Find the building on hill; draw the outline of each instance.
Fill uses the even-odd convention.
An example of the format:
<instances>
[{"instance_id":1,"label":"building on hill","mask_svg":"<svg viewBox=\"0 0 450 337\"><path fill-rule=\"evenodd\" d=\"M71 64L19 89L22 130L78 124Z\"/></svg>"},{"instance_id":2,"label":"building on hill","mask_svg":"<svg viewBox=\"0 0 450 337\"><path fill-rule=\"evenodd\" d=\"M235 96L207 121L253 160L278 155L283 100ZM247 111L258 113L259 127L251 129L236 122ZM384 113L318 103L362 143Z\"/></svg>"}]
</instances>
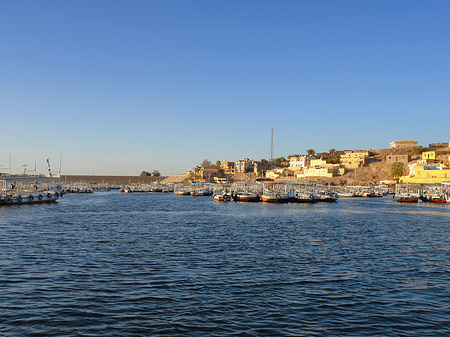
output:
<instances>
[{"instance_id":1,"label":"building on hill","mask_svg":"<svg viewBox=\"0 0 450 337\"><path fill-rule=\"evenodd\" d=\"M429 144L428 148L429 147L431 149L437 148L441 148L450 147L450 141L449 143L443 142L439 143L433 143Z\"/></svg>"},{"instance_id":2,"label":"building on hill","mask_svg":"<svg viewBox=\"0 0 450 337\"><path fill-rule=\"evenodd\" d=\"M226 161L221 163L221 168L223 171L225 175L233 175L236 173L235 168L235 162L232 162Z\"/></svg>"},{"instance_id":3,"label":"building on hill","mask_svg":"<svg viewBox=\"0 0 450 337\"><path fill-rule=\"evenodd\" d=\"M320 159L310 159L310 165L297 173L296 174L296 178L315 177L329 177L340 176L345 173L345 167L339 164L331 164L327 163L325 159L320 158Z\"/></svg>"},{"instance_id":4,"label":"building on hill","mask_svg":"<svg viewBox=\"0 0 450 337\"><path fill-rule=\"evenodd\" d=\"M247 158L242 159L244 160L239 160L235 162L235 173L245 173L253 169L253 161Z\"/></svg>"},{"instance_id":5,"label":"building on hill","mask_svg":"<svg viewBox=\"0 0 450 337\"><path fill-rule=\"evenodd\" d=\"M387 155L385 156L385 160L386 164L392 164L396 162L401 162L405 164L408 164L411 159L411 155L404 154L406 155Z\"/></svg>"},{"instance_id":6,"label":"building on hill","mask_svg":"<svg viewBox=\"0 0 450 337\"><path fill-rule=\"evenodd\" d=\"M450 180L450 167L447 167L441 164L418 164L413 166L411 171L409 175L401 177L401 181L405 183L432 184L438 184L444 181Z\"/></svg>"},{"instance_id":7,"label":"building on hill","mask_svg":"<svg viewBox=\"0 0 450 337\"><path fill-rule=\"evenodd\" d=\"M318 158L316 159L311 159L310 161L310 165L308 166L313 167L326 166L327 164L326 160L325 160L322 158Z\"/></svg>"},{"instance_id":8,"label":"building on hill","mask_svg":"<svg viewBox=\"0 0 450 337\"><path fill-rule=\"evenodd\" d=\"M422 160L434 160L438 157L437 156L436 150L432 150L430 151L426 151L422 152Z\"/></svg>"},{"instance_id":9,"label":"building on hill","mask_svg":"<svg viewBox=\"0 0 450 337\"><path fill-rule=\"evenodd\" d=\"M328 164L324 166L310 166L306 168L304 168L302 173L298 173L296 176L297 178L314 177L331 177L340 176L344 174L345 172L345 168L341 167L341 165L337 164Z\"/></svg>"},{"instance_id":10,"label":"building on hill","mask_svg":"<svg viewBox=\"0 0 450 337\"><path fill-rule=\"evenodd\" d=\"M422 161L429 162L443 162L441 163L447 162L450 154L450 147L445 147L443 148L435 148L437 149L422 152Z\"/></svg>"},{"instance_id":11,"label":"building on hill","mask_svg":"<svg viewBox=\"0 0 450 337\"><path fill-rule=\"evenodd\" d=\"M219 177L219 169L215 167L208 167L206 168L201 168L201 175L203 180L206 181L214 181L215 176L216 177Z\"/></svg>"},{"instance_id":12,"label":"building on hill","mask_svg":"<svg viewBox=\"0 0 450 337\"><path fill-rule=\"evenodd\" d=\"M215 176L216 177L220 177L220 172L218 171L220 170L215 167L204 167L206 168L200 167L196 167L191 171L187 171L187 175L191 180L210 181L214 181Z\"/></svg>"},{"instance_id":13,"label":"building on hill","mask_svg":"<svg viewBox=\"0 0 450 337\"><path fill-rule=\"evenodd\" d=\"M370 152L367 150L361 151L363 150L346 150L341 156L340 160L342 164L346 168L356 168L361 167L366 165Z\"/></svg>"},{"instance_id":14,"label":"building on hill","mask_svg":"<svg viewBox=\"0 0 450 337\"><path fill-rule=\"evenodd\" d=\"M257 175L261 174L265 174L265 172L274 168L274 164L264 159L259 160L261 161L253 161L253 172Z\"/></svg>"},{"instance_id":15,"label":"building on hill","mask_svg":"<svg viewBox=\"0 0 450 337\"><path fill-rule=\"evenodd\" d=\"M291 170L286 168L274 168L274 169L266 171L265 176L268 179L287 178L294 177L294 171Z\"/></svg>"},{"instance_id":16,"label":"building on hill","mask_svg":"<svg viewBox=\"0 0 450 337\"><path fill-rule=\"evenodd\" d=\"M292 156L289 161L289 167L304 167L309 166L310 162L310 158L311 157L303 155L305 156Z\"/></svg>"},{"instance_id":17,"label":"building on hill","mask_svg":"<svg viewBox=\"0 0 450 337\"><path fill-rule=\"evenodd\" d=\"M400 140L398 141L394 141L390 143L391 148L394 149L411 149L417 146L418 142L419 141L411 140Z\"/></svg>"}]
</instances>

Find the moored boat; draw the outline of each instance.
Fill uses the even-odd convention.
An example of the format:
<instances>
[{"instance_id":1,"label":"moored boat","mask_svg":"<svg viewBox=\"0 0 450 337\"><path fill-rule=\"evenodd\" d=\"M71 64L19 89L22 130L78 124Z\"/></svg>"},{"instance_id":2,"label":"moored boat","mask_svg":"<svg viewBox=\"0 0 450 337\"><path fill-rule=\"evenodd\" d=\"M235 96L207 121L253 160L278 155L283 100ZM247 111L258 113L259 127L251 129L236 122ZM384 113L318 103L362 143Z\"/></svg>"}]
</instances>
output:
<instances>
[{"instance_id":1,"label":"moored boat","mask_svg":"<svg viewBox=\"0 0 450 337\"><path fill-rule=\"evenodd\" d=\"M289 202L290 198L289 196L284 194L272 192L266 192L262 194L260 198L262 202L271 203L285 203Z\"/></svg>"},{"instance_id":2,"label":"moored boat","mask_svg":"<svg viewBox=\"0 0 450 337\"><path fill-rule=\"evenodd\" d=\"M38 204L43 203L49 203L57 201L63 195L61 186L60 177L48 177L40 175L38 176L2 176L0 180L0 205Z\"/></svg>"},{"instance_id":3,"label":"moored boat","mask_svg":"<svg viewBox=\"0 0 450 337\"><path fill-rule=\"evenodd\" d=\"M339 197L336 193L331 193L332 192L328 193L321 193L317 195L317 201L320 202L327 202L331 203L332 202L336 202Z\"/></svg>"},{"instance_id":4,"label":"moored boat","mask_svg":"<svg viewBox=\"0 0 450 337\"><path fill-rule=\"evenodd\" d=\"M395 195L394 199L398 202L410 203L414 203L419 201L419 197L418 195L406 194L398 194L400 195Z\"/></svg>"},{"instance_id":5,"label":"moored boat","mask_svg":"<svg viewBox=\"0 0 450 337\"><path fill-rule=\"evenodd\" d=\"M231 195L226 193L218 193L213 195L213 200L218 201L222 201L224 202L231 201Z\"/></svg>"},{"instance_id":6,"label":"moored boat","mask_svg":"<svg viewBox=\"0 0 450 337\"><path fill-rule=\"evenodd\" d=\"M298 192L294 194L290 199L291 202L302 203L317 203L318 201L316 197L311 193L298 193Z\"/></svg>"},{"instance_id":7,"label":"moored boat","mask_svg":"<svg viewBox=\"0 0 450 337\"><path fill-rule=\"evenodd\" d=\"M238 192L232 196L234 201L249 202L258 202L260 199L258 195L253 193L247 192Z\"/></svg>"}]
</instances>

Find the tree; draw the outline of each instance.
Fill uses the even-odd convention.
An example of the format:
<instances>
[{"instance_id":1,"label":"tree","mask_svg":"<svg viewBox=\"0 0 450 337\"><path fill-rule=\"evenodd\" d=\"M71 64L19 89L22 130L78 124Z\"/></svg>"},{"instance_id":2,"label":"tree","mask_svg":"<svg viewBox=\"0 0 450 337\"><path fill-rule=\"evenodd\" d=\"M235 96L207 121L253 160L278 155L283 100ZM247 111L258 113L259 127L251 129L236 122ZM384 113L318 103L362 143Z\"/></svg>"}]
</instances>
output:
<instances>
[{"instance_id":1,"label":"tree","mask_svg":"<svg viewBox=\"0 0 450 337\"><path fill-rule=\"evenodd\" d=\"M218 160L217 160L215 165L217 169L220 169L221 167L221 162Z\"/></svg>"},{"instance_id":2,"label":"tree","mask_svg":"<svg viewBox=\"0 0 450 337\"><path fill-rule=\"evenodd\" d=\"M330 155L335 153L337 151L333 148L331 148L328 152Z\"/></svg>"},{"instance_id":3,"label":"tree","mask_svg":"<svg viewBox=\"0 0 450 337\"><path fill-rule=\"evenodd\" d=\"M404 171L404 164L401 162L395 162L392 164L391 171L392 178L398 181L403 175Z\"/></svg>"},{"instance_id":4,"label":"tree","mask_svg":"<svg viewBox=\"0 0 450 337\"><path fill-rule=\"evenodd\" d=\"M424 147L422 146L416 146L412 149L413 153L413 154L418 155L419 155L424 151Z\"/></svg>"},{"instance_id":5,"label":"tree","mask_svg":"<svg viewBox=\"0 0 450 337\"><path fill-rule=\"evenodd\" d=\"M308 155L311 156L315 154L315 150L313 149L308 149L307 152Z\"/></svg>"},{"instance_id":6,"label":"tree","mask_svg":"<svg viewBox=\"0 0 450 337\"><path fill-rule=\"evenodd\" d=\"M142 171L140 175L141 177L146 176L151 176L151 173L150 173L146 171Z\"/></svg>"},{"instance_id":7,"label":"tree","mask_svg":"<svg viewBox=\"0 0 450 337\"><path fill-rule=\"evenodd\" d=\"M161 176L160 172L158 170L154 170L152 173L152 176L156 177L157 176Z\"/></svg>"},{"instance_id":8,"label":"tree","mask_svg":"<svg viewBox=\"0 0 450 337\"><path fill-rule=\"evenodd\" d=\"M293 157L300 157L300 155L298 154L290 154L292 155L288 155L288 159L291 159Z\"/></svg>"},{"instance_id":9,"label":"tree","mask_svg":"<svg viewBox=\"0 0 450 337\"><path fill-rule=\"evenodd\" d=\"M277 165L279 166L283 163L287 162L287 161L284 157L280 157L278 158L277 158L274 160Z\"/></svg>"},{"instance_id":10,"label":"tree","mask_svg":"<svg viewBox=\"0 0 450 337\"><path fill-rule=\"evenodd\" d=\"M328 162L334 164L338 164L340 162L341 156L337 154L335 154L332 158L328 160Z\"/></svg>"},{"instance_id":11,"label":"tree","mask_svg":"<svg viewBox=\"0 0 450 337\"><path fill-rule=\"evenodd\" d=\"M212 163L207 159L204 159L201 164L202 169L203 168L206 168L211 167Z\"/></svg>"}]
</instances>

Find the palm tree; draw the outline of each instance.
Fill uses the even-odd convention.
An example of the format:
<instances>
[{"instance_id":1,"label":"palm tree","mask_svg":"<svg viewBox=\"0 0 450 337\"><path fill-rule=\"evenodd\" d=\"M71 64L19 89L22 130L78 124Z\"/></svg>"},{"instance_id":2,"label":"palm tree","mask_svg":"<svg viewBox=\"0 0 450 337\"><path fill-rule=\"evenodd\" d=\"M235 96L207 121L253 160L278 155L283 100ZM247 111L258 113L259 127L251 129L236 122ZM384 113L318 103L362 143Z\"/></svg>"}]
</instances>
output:
<instances>
[{"instance_id":1,"label":"palm tree","mask_svg":"<svg viewBox=\"0 0 450 337\"><path fill-rule=\"evenodd\" d=\"M391 172L393 179L394 179L398 181L404 174L404 164L401 162L394 162L391 168Z\"/></svg>"},{"instance_id":2,"label":"palm tree","mask_svg":"<svg viewBox=\"0 0 450 337\"><path fill-rule=\"evenodd\" d=\"M313 149L308 149L307 152L307 154L311 156L315 154L315 150Z\"/></svg>"}]
</instances>

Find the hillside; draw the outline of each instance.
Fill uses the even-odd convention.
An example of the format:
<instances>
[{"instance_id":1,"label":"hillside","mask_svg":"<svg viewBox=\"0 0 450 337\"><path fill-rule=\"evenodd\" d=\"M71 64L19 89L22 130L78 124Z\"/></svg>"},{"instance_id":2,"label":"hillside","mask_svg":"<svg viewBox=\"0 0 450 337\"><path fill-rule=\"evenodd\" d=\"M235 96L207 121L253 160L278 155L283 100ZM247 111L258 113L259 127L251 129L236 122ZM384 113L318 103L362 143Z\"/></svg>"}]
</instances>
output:
<instances>
[{"instance_id":1,"label":"hillside","mask_svg":"<svg viewBox=\"0 0 450 337\"><path fill-rule=\"evenodd\" d=\"M350 185L363 183L368 184L370 183L377 184L381 181L386 180L392 180L391 171L392 163L386 163L385 159L386 155L394 155L407 154L411 155L411 160L408 164L413 163L421 156L416 155L415 156L411 150L376 149L372 150L374 155L370 157L366 166L354 169L347 169L345 175L331 178L316 177L309 180L337 184L346 184Z\"/></svg>"}]
</instances>

